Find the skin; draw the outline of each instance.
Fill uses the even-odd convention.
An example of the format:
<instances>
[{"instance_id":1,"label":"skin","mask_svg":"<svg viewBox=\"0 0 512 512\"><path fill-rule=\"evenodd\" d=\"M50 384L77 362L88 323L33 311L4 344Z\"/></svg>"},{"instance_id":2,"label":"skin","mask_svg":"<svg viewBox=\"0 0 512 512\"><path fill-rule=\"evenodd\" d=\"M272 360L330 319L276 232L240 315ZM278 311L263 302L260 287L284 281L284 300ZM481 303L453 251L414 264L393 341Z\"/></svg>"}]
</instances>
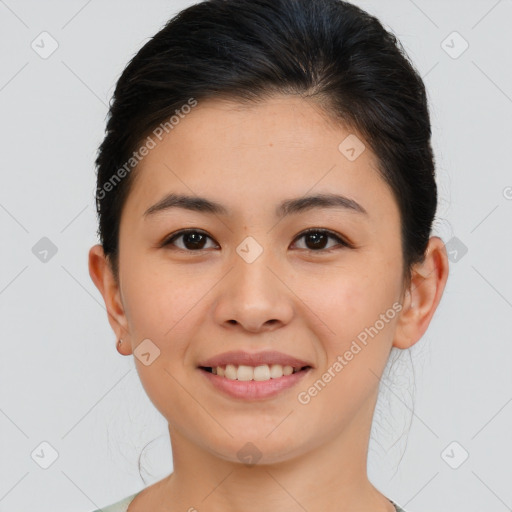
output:
<instances>
[{"instance_id":1,"label":"skin","mask_svg":"<svg viewBox=\"0 0 512 512\"><path fill-rule=\"evenodd\" d=\"M408 349L422 338L441 299L448 275L448 258L441 238L431 237L424 263L413 268L410 287L403 282L400 234L400 214L392 192L376 171L376 159L369 147L354 161L349 161L337 148L352 131L330 122L315 104L297 97L277 96L250 107L217 99L198 104L139 164L135 183L122 212L119 240L119 287L99 244L89 251L89 273L104 299L113 331L123 342L119 353L131 355L143 339L150 339L161 353L148 367L134 357L139 377L151 401L168 421L173 453L174 473L142 491L132 503L128 512L193 510L234 512L279 511L393 512L395 507L368 481L366 464L372 419L378 395L378 385L392 348ZM246 402L221 395L199 372L198 361L232 349L278 350L310 362L314 368L298 385L270 399ZM297 394L309 388L351 345L359 333L376 322L396 302L402 310L380 330L308 404L298 403ZM320 208L276 219L273 208L283 200L319 193L340 193L360 203L367 211L367 215L341 208ZM216 215L175 208L146 217L142 214L169 192L197 195L222 203L232 215ZM185 228L196 228L209 234L200 250L184 236L165 248L158 245L170 235ZM355 246L349 249L330 237L316 250L310 237L298 236L307 228L329 229ZM264 250L254 262L248 264L235 250L248 235L254 238ZM262 454L260 460L250 468L241 463L236 453L250 440Z\"/></svg>"}]
</instances>

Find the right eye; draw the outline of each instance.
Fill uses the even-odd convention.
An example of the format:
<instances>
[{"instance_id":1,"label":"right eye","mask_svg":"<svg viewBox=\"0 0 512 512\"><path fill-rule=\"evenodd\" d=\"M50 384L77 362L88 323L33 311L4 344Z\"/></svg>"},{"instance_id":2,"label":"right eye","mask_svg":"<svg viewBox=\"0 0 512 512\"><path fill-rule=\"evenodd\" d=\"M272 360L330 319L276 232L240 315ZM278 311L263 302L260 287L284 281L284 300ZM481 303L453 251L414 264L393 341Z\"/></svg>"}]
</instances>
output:
<instances>
[{"instance_id":1,"label":"right eye","mask_svg":"<svg viewBox=\"0 0 512 512\"><path fill-rule=\"evenodd\" d=\"M209 235L202 231L194 229L188 229L186 230L182 230L175 233L169 237L162 243L162 247L169 247L173 245L179 250L187 252L195 252L206 249L204 247L206 239L214 240ZM183 246L181 247L176 246L175 241L179 239L183 239Z\"/></svg>"}]
</instances>

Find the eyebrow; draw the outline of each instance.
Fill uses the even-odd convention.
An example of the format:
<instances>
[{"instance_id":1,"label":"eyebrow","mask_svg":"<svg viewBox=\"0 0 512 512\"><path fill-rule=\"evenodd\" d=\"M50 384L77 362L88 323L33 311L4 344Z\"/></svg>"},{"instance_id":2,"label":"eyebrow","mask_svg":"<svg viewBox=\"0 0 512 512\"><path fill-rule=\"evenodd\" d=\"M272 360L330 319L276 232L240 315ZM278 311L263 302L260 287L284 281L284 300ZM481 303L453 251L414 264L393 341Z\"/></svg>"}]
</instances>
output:
<instances>
[{"instance_id":1,"label":"eyebrow","mask_svg":"<svg viewBox=\"0 0 512 512\"><path fill-rule=\"evenodd\" d=\"M350 211L366 215L368 214L365 208L354 200L341 195L333 194L319 194L286 200L279 204L275 211L276 218L282 218L289 215L301 213L317 208L341 208ZM226 207L219 203L203 197L195 196L190 196L182 194L170 193L145 211L143 215L146 218L157 213L174 208L179 208L202 213L230 216L230 212Z\"/></svg>"}]
</instances>

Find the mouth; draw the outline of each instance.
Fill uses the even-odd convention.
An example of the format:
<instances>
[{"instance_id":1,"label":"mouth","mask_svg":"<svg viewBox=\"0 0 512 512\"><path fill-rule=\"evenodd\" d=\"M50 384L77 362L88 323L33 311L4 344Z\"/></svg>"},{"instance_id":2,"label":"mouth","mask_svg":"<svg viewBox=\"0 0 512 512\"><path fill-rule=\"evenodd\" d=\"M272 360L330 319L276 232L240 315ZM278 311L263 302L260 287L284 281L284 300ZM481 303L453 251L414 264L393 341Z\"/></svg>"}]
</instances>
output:
<instances>
[{"instance_id":1,"label":"mouth","mask_svg":"<svg viewBox=\"0 0 512 512\"><path fill-rule=\"evenodd\" d=\"M312 368L308 365L304 366L296 366L276 364L265 364L256 366L228 364L226 365L211 367L199 366L199 369L211 374L225 379L241 381L252 381L263 382L306 371Z\"/></svg>"},{"instance_id":2,"label":"mouth","mask_svg":"<svg viewBox=\"0 0 512 512\"><path fill-rule=\"evenodd\" d=\"M313 370L313 366L297 366L274 364L263 364L256 366L227 364L213 367L199 366L200 374L204 376L207 384L211 389L219 392L223 395L232 399L254 402L273 398L295 386Z\"/></svg>"}]
</instances>

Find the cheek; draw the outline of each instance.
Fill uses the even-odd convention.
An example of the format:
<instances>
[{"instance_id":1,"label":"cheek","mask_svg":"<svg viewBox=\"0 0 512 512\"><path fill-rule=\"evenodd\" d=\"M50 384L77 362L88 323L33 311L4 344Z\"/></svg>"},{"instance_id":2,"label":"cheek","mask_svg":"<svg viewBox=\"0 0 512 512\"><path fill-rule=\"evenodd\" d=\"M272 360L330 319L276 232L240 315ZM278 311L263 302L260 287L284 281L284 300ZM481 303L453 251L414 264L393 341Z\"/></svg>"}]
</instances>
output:
<instances>
[{"instance_id":1,"label":"cheek","mask_svg":"<svg viewBox=\"0 0 512 512\"><path fill-rule=\"evenodd\" d=\"M163 268L153 265L149 269L148 262L141 262L137 265L133 264L132 268L126 267L123 290L125 309L131 328L137 335L157 340L159 345L163 347L168 340L174 337L190 320L194 315L193 306L198 303L207 290L207 284L203 281L197 282L187 273L173 270L172 275L169 271L170 267Z\"/></svg>"},{"instance_id":2,"label":"cheek","mask_svg":"<svg viewBox=\"0 0 512 512\"><path fill-rule=\"evenodd\" d=\"M201 307L195 307L208 290L208 283L190 285L190 277L186 278L182 274L170 276L163 272L158 275L155 271L144 271L144 267L139 267L137 272L127 277L126 282L130 284L126 291L129 320L134 341L134 357L140 380L148 396L157 409L167 418L173 418L173 410L183 410L190 405L190 398L180 384L185 381L183 365L187 362L187 353L194 326L201 325ZM148 338L153 343L148 345L151 362L147 364L137 357L137 345Z\"/></svg>"},{"instance_id":3,"label":"cheek","mask_svg":"<svg viewBox=\"0 0 512 512\"><path fill-rule=\"evenodd\" d=\"M343 269L338 273L332 272L328 278L316 282L314 287L302 289L301 296L316 318L320 319L324 328L325 335L323 341L331 359L346 350L353 340L359 339L364 341L366 331L376 324L380 335L385 336L389 335L392 319L388 318L383 327L379 319L388 312L394 313L393 306L398 296L399 282L398 273L400 269L392 269L388 271L371 263L367 259L365 269Z\"/></svg>"}]
</instances>

